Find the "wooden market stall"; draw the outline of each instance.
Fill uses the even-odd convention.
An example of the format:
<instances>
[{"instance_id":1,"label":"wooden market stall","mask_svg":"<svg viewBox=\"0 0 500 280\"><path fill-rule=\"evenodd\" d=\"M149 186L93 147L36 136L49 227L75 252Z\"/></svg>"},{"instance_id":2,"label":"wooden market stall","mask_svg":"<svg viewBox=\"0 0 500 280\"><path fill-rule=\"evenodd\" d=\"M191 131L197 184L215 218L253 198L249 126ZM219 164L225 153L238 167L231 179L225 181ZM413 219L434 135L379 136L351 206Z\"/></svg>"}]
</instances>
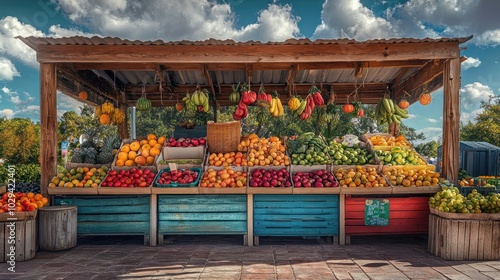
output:
<instances>
[{"instance_id":1,"label":"wooden market stall","mask_svg":"<svg viewBox=\"0 0 500 280\"><path fill-rule=\"evenodd\" d=\"M108 100L122 108L133 107L144 90L154 106L173 106L177 100L182 98L187 90L193 92L197 86L201 86L213 93L217 107L230 105L229 98L233 85L243 81L254 85L263 84L267 89L279 91L280 98L285 104L294 87L297 94L307 94L308 89L315 84L329 91L335 91L338 104L345 103L349 94L358 86L359 101L365 104L375 104L388 92L394 101L409 93L410 104L416 102L423 91L433 92L439 88L444 87L443 124L443 147L442 176L453 182L458 181L460 63L464 58L460 56L460 45L472 37L461 38L417 39L409 38L360 41L345 39L327 40L291 39L284 42L237 42L229 40L183 41L176 42L152 41L134 41L117 38L81 37L55 38L17 37L36 51L40 66L41 174L41 189L46 195L48 182L56 174L57 152L57 91L77 99L80 90L85 90L90 94L86 102L96 105ZM273 201L269 194L249 193L237 208L248 213L247 226L240 225L237 232L253 236L257 207ZM345 242L345 200L351 193L343 194L339 191L324 202L339 205L339 231L331 234L340 236L341 243ZM162 194L151 194L151 210L149 223L152 244L156 243L157 221L157 203L166 199L161 195L169 195L163 189ZM120 129L121 138L128 138L128 128L123 124ZM294 194L290 193L283 203L294 203ZM377 195L377 189L361 195ZM183 195L199 196L191 192ZM255 228L265 234L266 229ZM253 243L253 238L248 239L249 246ZM165 235L173 232L164 229Z\"/></svg>"}]
</instances>

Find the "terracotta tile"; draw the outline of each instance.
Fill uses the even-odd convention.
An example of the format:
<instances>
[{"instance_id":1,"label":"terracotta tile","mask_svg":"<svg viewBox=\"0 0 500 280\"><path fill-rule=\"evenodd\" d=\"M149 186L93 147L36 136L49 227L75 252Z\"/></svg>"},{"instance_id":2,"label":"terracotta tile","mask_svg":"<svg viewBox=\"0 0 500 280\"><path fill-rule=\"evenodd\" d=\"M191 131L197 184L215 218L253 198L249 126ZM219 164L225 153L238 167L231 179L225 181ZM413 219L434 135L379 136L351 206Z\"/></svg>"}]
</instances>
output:
<instances>
[{"instance_id":1,"label":"terracotta tile","mask_svg":"<svg viewBox=\"0 0 500 280\"><path fill-rule=\"evenodd\" d=\"M241 278L241 280L253 279L266 280L273 280L277 279L277 275L273 273L242 273Z\"/></svg>"}]
</instances>

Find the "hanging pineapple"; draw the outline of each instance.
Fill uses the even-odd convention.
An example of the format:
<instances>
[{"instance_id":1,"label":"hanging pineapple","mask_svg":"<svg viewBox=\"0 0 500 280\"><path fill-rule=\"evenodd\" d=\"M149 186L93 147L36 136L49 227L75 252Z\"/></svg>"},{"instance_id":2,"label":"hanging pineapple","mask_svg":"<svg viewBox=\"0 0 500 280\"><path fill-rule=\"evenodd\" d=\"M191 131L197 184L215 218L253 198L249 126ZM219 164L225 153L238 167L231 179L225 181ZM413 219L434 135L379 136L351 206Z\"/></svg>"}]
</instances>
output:
<instances>
[{"instance_id":1,"label":"hanging pineapple","mask_svg":"<svg viewBox=\"0 0 500 280\"><path fill-rule=\"evenodd\" d=\"M117 125L118 125L122 124L125 120L125 112L119 108L116 108L114 112L112 122Z\"/></svg>"},{"instance_id":2,"label":"hanging pineapple","mask_svg":"<svg viewBox=\"0 0 500 280\"><path fill-rule=\"evenodd\" d=\"M113 104L110 102L104 102L106 103L102 104L101 109L102 113L105 114L111 115L113 114L115 109Z\"/></svg>"}]
</instances>

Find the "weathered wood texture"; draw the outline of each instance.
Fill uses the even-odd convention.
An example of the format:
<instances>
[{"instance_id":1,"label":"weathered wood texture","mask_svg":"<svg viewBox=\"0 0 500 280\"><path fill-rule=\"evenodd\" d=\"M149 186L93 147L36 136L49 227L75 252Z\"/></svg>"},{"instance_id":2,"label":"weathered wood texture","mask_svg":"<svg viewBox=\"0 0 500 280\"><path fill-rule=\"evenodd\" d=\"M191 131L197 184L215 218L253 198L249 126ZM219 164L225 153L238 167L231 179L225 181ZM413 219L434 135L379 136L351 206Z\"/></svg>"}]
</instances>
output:
<instances>
[{"instance_id":1,"label":"weathered wood texture","mask_svg":"<svg viewBox=\"0 0 500 280\"><path fill-rule=\"evenodd\" d=\"M36 226L37 224L35 219L28 220L11 222L0 222L0 263L8 262L12 261L16 262L29 260L35 257L36 247ZM9 242L9 240L15 240L15 243ZM13 239L10 239L11 235Z\"/></svg>"},{"instance_id":2,"label":"weathered wood texture","mask_svg":"<svg viewBox=\"0 0 500 280\"><path fill-rule=\"evenodd\" d=\"M121 63L125 62L154 63L248 63L282 62L286 63L321 62L327 61L338 62L361 61L386 61L424 59L445 59L459 57L459 51L457 47L457 42L422 42L417 44L413 43L401 44L356 44L355 46L342 44L330 45L207 45L38 45L37 50L37 60L41 63L55 62L74 63L87 63L96 62Z\"/></svg>"},{"instance_id":3,"label":"weathered wood texture","mask_svg":"<svg viewBox=\"0 0 500 280\"><path fill-rule=\"evenodd\" d=\"M56 68L54 64L40 63L40 126L40 145L41 179L40 190L43 195L47 195L47 187L51 178L57 174L57 97L56 88L57 84L56 77Z\"/></svg>"},{"instance_id":4,"label":"weathered wood texture","mask_svg":"<svg viewBox=\"0 0 500 280\"><path fill-rule=\"evenodd\" d=\"M254 202L254 219L254 227L253 231L255 236L337 236L339 231L339 195L263 195L253 194Z\"/></svg>"},{"instance_id":5,"label":"weathered wood texture","mask_svg":"<svg viewBox=\"0 0 500 280\"><path fill-rule=\"evenodd\" d=\"M500 260L500 220L476 220L472 219L454 220L445 218L432 214L429 217L429 227L428 250L435 255L447 260Z\"/></svg>"},{"instance_id":6,"label":"weathered wood texture","mask_svg":"<svg viewBox=\"0 0 500 280\"><path fill-rule=\"evenodd\" d=\"M77 245L77 207L73 206L47 206L39 209L39 240L40 250L51 251L56 251L70 249Z\"/></svg>"},{"instance_id":7,"label":"weathered wood texture","mask_svg":"<svg viewBox=\"0 0 500 280\"><path fill-rule=\"evenodd\" d=\"M428 218L429 214L428 197L395 197L383 198L389 200L389 226L366 226L364 222L365 216L365 203L366 199L375 199L370 197L354 198L346 195L345 204L345 233L347 236L354 235L366 235L389 234L424 234L428 232Z\"/></svg>"},{"instance_id":8,"label":"weathered wood texture","mask_svg":"<svg viewBox=\"0 0 500 280\"><path fill-rule=\"evenodd\" d=\"M454 59L451 59L445 63L444 68L443 80L444 88L443 115L443 134L442 149L443 153L442 162L442 176L454 183L458 183L458 178L459 168L458 164L459 160L459 136L460 114L460 89L461 69L459 57Z\"/></svg>"},{"instance_id":9,"label":"weathered wood texture","mask_svg":"<svg viewBox=\"0 0 500 280\"><path fill-rule=\"evenodd\" d=\"M150 227L150 195L134 195L118 196L78 196L56 197L55 202L56 205L70 205L78 207L78 218L77 229L78 235L149 235Z\"/></svg>"},{"instance_id":10,"label":"weathered wood texture","mask_svg":"<svg viewBox=\"0 0 500 280\"><path fill-rule=\"evenodd\" d=\"M158 195L158 235L199 234L203 235L210 234L247 234L247 195L233 195L229 194L225 195L203 195Z\"/></svg>"}]
</instances>

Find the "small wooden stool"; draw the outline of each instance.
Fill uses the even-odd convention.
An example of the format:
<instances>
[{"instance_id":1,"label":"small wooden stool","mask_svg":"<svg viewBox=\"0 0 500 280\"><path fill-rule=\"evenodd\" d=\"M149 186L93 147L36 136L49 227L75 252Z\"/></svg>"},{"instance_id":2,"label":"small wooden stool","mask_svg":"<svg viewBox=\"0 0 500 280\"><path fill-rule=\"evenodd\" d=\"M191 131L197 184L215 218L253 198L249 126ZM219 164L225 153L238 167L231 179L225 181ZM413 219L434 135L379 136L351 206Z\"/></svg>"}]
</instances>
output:
<instances>
[{"instance_id":1,"label":"small wooden stool","mask_svg":"<svg viewBox=\"0 0 500 280\"><path fill-rule=\"evenodd\" d=\"M56 251L70 249L77 245L77 206L47 206L39 209L39 242L40 250L51 251Z\"/></svg>"}]
</instances>

